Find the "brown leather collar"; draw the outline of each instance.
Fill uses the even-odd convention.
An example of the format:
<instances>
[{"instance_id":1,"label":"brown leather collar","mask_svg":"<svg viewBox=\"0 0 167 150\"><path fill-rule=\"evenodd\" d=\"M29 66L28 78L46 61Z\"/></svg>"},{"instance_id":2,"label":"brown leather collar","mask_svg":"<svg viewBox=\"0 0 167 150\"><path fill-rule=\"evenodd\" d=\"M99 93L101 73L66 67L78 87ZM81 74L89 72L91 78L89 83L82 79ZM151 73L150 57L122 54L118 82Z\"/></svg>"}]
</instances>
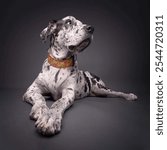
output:
<instances>
[{"instance_id":1,"label":"brown leather collar","mask_svg":"<svg viewBox=\"0 0 167 150\"><path fill-rule=\"evenodd\" d=\"M71 57L66 59L60 60L53 57L49 54L48 57L48 63L52 66L58 68L65 68L69 67L74 66L74 56Z\"/></svg>"}]
</instances>

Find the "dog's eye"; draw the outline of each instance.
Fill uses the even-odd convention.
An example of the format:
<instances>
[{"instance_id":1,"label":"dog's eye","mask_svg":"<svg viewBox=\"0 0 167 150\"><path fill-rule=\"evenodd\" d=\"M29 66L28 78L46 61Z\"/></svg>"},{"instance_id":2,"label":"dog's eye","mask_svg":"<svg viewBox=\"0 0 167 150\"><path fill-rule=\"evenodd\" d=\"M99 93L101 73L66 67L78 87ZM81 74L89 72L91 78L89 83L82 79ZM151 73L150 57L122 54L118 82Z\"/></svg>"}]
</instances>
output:
<instances>
[{"instance_id":1,"label":"dog's eye","mask_svg":"<svg viewBox=\"0 0 167 150\"><path fill-rule=\"evenodd\" d=\"M69 25L73 24L72 23L72 22L69 18L67 21L66 19L66 24Z\"/></svg>"}]
</instances>

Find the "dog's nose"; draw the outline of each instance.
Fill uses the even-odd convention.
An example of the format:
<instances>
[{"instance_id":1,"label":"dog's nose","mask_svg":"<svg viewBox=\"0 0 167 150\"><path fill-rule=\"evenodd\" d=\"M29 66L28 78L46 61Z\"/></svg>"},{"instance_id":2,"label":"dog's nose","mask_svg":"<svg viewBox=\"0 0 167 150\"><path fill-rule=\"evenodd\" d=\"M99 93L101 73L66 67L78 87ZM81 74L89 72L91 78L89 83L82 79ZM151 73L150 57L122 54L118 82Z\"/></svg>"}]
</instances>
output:
<instances>
[{"instance_id":1,"label":"dog's nose","mask_svg":"<svg viewBox=\"0 0 167 150\"><path fill-rule=\"evenodd\" d=\"M94 31L94 27L90 25L88 25L87 24L86 29L89 33L93 33Z\"/></svg>"}]
</instances>

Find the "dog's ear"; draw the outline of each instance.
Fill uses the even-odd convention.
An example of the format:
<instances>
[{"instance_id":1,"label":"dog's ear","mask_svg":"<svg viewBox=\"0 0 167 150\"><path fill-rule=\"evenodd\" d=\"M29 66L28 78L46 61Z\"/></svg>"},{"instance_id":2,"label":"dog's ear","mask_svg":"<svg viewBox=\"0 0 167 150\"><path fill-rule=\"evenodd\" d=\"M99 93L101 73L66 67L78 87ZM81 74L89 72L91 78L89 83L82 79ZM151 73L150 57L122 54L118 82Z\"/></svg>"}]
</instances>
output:
<instances>
[{"instance_id":1,"label":"dog's ear","mask_svg":"<svg viewBox=\"0 0 167 150\"><path fill-rule=\"evenodd\" d=\"M40 34L41 39L45 42L50 35L56 30L57 26L57 23L56 25L57 21L55 20L51 20L53 21L50 21L48 26L44 29L43 30Z\"/></svg>"}]
</instances>

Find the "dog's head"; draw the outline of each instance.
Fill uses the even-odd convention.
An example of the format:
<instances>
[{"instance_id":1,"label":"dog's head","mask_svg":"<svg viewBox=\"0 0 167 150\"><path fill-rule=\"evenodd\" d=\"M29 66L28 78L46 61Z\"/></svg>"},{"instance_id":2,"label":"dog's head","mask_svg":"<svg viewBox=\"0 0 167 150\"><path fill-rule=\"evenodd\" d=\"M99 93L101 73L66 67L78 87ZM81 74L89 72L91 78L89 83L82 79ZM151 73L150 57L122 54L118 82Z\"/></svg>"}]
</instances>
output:
<instances>
[{"instance_id":1,"label":"dog's head","mask_svg":"<svg viewBox=\"0 0 167 150\"><path fill-rule=\"evenodd\" d=\"M54 20L48 23L50 24L41 32L40 36L45 42L49 36L50 37L51 47L57 46L61 48L62 49L67 50L72 53L79 52L83 51L90 43L93 36L93 33L94 29L92 26L85 24L82 23L82 22L71 16L68 16L64 18L59 20Z\"/></svg>"}]
</instances>

